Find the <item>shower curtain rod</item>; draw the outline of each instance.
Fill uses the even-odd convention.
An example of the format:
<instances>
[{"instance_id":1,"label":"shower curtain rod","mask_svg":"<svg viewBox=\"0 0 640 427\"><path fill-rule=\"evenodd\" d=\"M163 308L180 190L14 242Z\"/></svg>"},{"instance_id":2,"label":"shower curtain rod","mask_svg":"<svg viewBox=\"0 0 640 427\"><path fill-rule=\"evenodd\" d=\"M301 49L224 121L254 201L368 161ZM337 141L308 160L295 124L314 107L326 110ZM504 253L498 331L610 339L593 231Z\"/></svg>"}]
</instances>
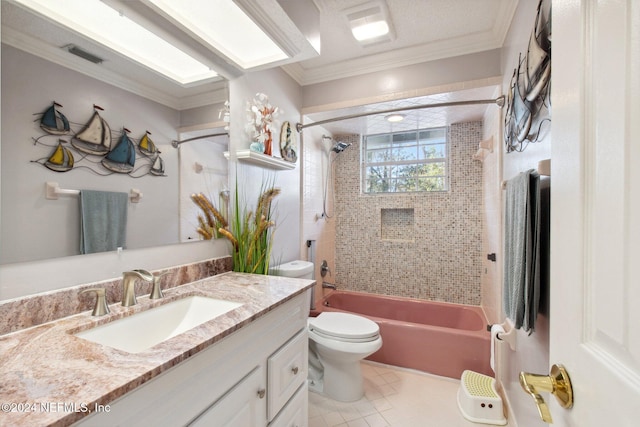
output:
<instances>
[{"instance_id":1,"label":"shower curtain rod","mask_svg":"<svg viewBox=\"0 0 640 427\"><path fill-rule=\"evenodd\" d=\"M299 132L308 127L325 124L330 122L339 121L362 117L373 115L412 110L466 105L491 104L495 104L502 108L505 103L505 97L504 95L494 99L473 100L463 101L457 101L429 104L425 104L414 106L402 107L354 114L333 118L306 124L296 123L296 130Z\"/></svg>"},{"instance_id":2,"label":"shower curtain rod","mask_svg":"<svg viewBox=\"0 0 640 427\"><path fill-rule=\"evenodd\" d=\"M194 137L180 141L174 140L170 144L175 148L177 148L180 144L197 140L211 137L224 136L228 136L228 135L227 131L223 133L210 134Z\"/></svg>"}]
</instances>

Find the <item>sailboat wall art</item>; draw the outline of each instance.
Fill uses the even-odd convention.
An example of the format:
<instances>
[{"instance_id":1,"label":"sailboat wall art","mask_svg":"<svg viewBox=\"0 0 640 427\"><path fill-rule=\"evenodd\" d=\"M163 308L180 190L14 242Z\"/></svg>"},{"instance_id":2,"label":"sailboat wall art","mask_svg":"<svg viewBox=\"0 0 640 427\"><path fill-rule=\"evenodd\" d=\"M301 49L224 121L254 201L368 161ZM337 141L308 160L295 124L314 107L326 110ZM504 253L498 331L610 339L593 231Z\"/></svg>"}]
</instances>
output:
<instances>
[{"instance_id":1,"label":"sailboat wall art","mask_svg":"<svg viewBox=\"0 0 640 427\"><path fill-rule=\"evenodd\" d=\"M104 167L114 172L121 173L128 173L132 171L135 165L135 146L128 136L129 131L127 128L123 128L121 136L118 143L113 150L111 150L101 162Z\"/></svg>"},{"instance_id":2,"label":"sailboat wall art","mask_svg":"<svg viewBox=\"0 0 640 427\"><path fill-rule=\"evenodd\" d=\"M544 138L544 132L549 130L549 126L542 126L550 122L550 101L551 51L551 0L539 0L534 27L530 37L526 56L520 55L510 83L506 101L506 106L504 122L504 137L506 152L522 151L531 143L539 141Z\"/></svg>"},{"instance_id":3,"label":"sailboat wall art","mask_svg":"<svg viewBox=\"0 0 640 427\"><path fill-rule=\"evenodd\" d=\"M78 150L88 154L103 155L109 152L111 147L111 130L109 124L99 115L98 110L102 111L102 108L94 104L94 111L90 120L85 124L84 128L73 137L71 141L72 145Z\"/></svg>"},{"instance_id":4,"label":"sailboat wall art","mask_svg":"<svg viewBox=\"0 0 640 427\"><path fill-rule=\"evenodd\" d=\"M138 147L141 153L147 156L155 156L159 154L159 152L156 146L153 142L150 137L152 133L147 130L140 140Z\"/></svg>"},{"instance_id":5,"label":"sailboat wall art","mask_svg":"<svg viewBox=\"0 0 640 427\"><path fill-rule=\"evenodd\" d=\"M60 139L57 146L53 152L45 162L44 165L51 170L58 172L64 172L68 171L72 169L74 164L74 158L71 150L63 145L66 141Z\"/></svg>"},{"instance_id":6,"label":"sailboat wall art","mask_svg":"<svg viewBox=\"0 0 640 427\"><path fill-rule=\"evenodd\" d=\"M70 125L68 119L58 110L63 106L54 101L53 101L52 105L42 113L40 121L40 128L51 135L64 135L70 133Z\"/></svg>"},{"instance_id":7,"label":"sailboat wall art","mask_svg":"<svg viewBox=\"0 0 640 427\"><path fill-rule=\"evenodd\" d=\"M136 179L145 175L156 176L166 176L164 162L156 145L150 138L151 132L146 130L138 142L128 135L132 132L123 125L119 138L115 139L112 134L111 128L101 113L104 109L94 103L92 116L84 125L69 120L60 112L61 104L53 101L49 107L39 114L39 127L46 133L34 138L34 145L41 145L50 149L49 154L31 162L38 163L55 172L68 172L72 170L85 169L99 175L126 174ZM73 127L78 127L78 131L74 133ZM51 140L54 135L57 137L55 141Z\"/></svg>"}]
</instances>

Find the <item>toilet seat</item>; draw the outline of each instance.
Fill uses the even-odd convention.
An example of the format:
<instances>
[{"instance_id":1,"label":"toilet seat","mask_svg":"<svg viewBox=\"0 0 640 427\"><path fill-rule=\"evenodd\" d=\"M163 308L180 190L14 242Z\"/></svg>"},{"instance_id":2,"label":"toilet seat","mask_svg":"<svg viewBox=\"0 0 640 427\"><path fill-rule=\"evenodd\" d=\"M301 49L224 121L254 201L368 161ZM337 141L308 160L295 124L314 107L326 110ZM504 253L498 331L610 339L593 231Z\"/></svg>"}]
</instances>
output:
<instances>
[{"instance_id":1,"label":"toilet seat","mask_svg":"<svg viewBox=\"0 0 640 427\"><path fill-rule=\"evenodd\" d=\"M335 312L322 312L319 316L309 319L309 330L314 333L325 338L345 342L370 342L379 338L379 328L377 324L371 320L364 317L347 313Z\"/></svg>"}]
</instances>

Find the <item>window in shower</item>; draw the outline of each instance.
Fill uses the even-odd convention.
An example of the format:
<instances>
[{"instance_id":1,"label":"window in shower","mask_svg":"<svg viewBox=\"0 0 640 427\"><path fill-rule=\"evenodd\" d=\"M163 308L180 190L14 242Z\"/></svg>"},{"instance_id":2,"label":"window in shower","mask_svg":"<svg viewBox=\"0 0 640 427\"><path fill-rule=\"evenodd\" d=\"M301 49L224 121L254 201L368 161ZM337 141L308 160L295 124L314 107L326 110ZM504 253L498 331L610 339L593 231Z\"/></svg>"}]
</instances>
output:
<instances>
[{"instance_id":1,"label":"window in shower","mask_svg":"<svg viewBox=\"0 0 640 427\"><path fill-rule=\"evenodd\" d=\"M446 127L436 128L364 136L363 141L362 185L364 193L400 193L411 192L448 191L448 143Z\"/></svg>"}]
</instances>

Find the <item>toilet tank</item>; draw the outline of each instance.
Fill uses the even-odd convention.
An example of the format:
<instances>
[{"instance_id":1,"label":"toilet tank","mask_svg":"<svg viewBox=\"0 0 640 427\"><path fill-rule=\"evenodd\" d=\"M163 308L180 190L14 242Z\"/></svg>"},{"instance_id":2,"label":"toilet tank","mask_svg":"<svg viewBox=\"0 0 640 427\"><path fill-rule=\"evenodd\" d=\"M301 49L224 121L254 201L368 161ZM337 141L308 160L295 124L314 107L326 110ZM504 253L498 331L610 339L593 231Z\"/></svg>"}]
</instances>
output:
<instances>
[{"instance_id":1,"label":"toilet tank","mask_svg":"<svg viewBox=\"0 0 640 427\"><path fill-rule=\"evenodd\" d=\"M300 260L293 261L274 266L269 269L269 274L271 275L304 279L313 279L314 264L312 262Z\"/></svg>"}]
</instances>

